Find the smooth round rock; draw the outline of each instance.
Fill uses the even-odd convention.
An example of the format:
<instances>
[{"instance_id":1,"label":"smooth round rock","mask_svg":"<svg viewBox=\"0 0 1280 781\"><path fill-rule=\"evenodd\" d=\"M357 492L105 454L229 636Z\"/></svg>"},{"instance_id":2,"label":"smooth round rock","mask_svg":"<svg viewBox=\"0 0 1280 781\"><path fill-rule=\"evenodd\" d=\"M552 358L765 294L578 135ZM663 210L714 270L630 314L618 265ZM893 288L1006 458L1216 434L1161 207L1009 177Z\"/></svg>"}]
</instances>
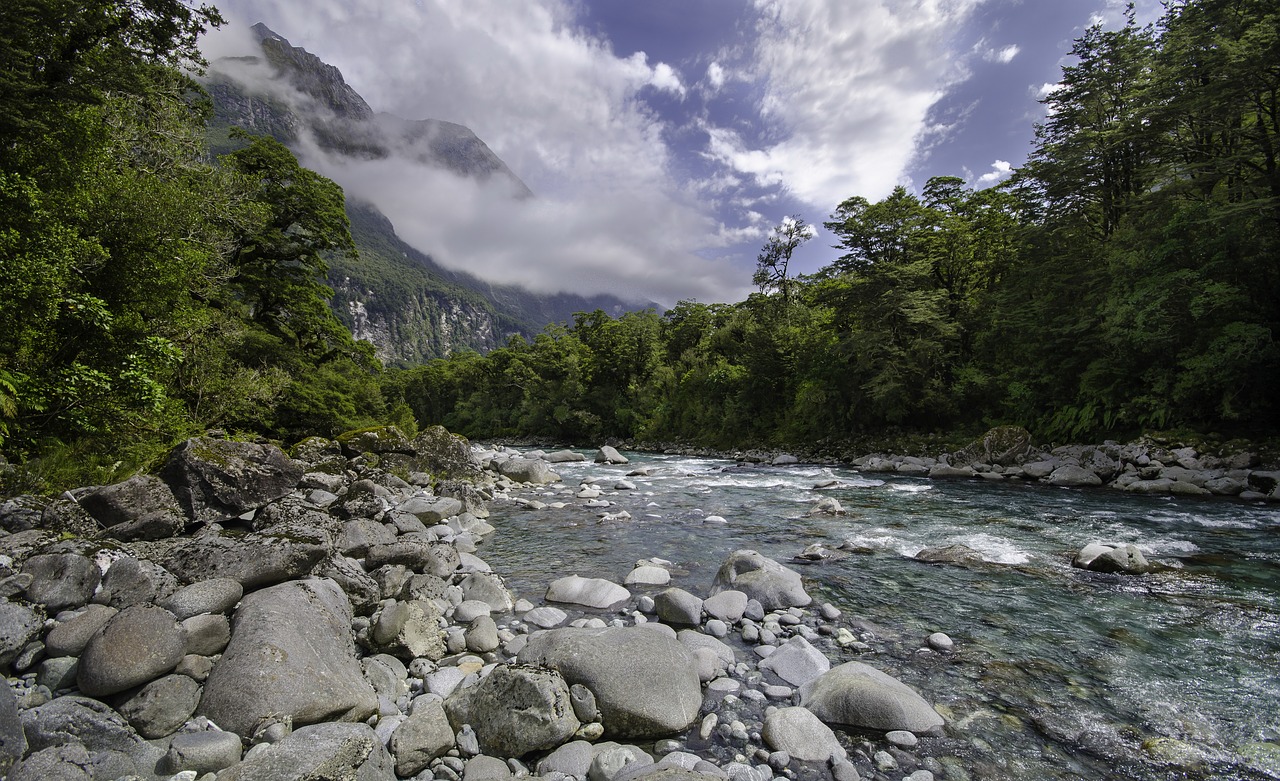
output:
<instances>
[{"instance_id":1,"label":"smooth round rock","mask_svg":"<svg viewBox=\"0 0 1280 781\"><path fill-rule=\"evenodd\" d=\"M173 670L186 653L186 634L170 611L151 605L136 605L127 608L111 618L89 642L81 656L77 679L80 690L88 695L98 697L117 693L149 682Z\"/></svg>"},{"instance_id":2,"label":"smooth round rock","mask_svg":"<svg viewBox=\"0 0 1280 781\"><path fill-rule=\"evenodd\" d=\"M158 601L158 605L172 612L179 621L204 613L217 614L225 614L230 612L243 596L243 588L238 581L227 578L215 578L191 584Z\"/></svg>"}]
</instances>

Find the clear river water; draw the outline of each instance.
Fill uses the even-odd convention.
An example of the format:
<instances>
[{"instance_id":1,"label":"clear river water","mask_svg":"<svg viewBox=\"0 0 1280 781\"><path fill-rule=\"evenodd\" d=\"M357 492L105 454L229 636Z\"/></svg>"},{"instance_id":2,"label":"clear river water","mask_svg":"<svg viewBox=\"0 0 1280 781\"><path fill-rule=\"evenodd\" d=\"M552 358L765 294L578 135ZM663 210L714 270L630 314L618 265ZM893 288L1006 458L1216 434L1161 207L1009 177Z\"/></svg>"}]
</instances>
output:
<instances>
[{"instance_id":1,"label":"clear river water","mask_svg":"<svg viewBox=\"0 0 1280 781\"><path fill-rule=\"evenodd\" d=\"M720 563L733 549L753 548L801 572L815 603L830 602L844 612L840 621L870 640L870 652L833 650L831 662L865 661L912 685L947 718L946 737L924 739L916 753L939 758L951 779L1280 779L1280 508L1229 501L1137 496L1106 490L1063 489L1020 483L937 481L817 466L742 466L730 461L629 453L631 465L557 464L565 485L520 495L566 506L531 511L513 502L492 502L490 522L499 529L478 551L518 594L538 603L551 579L573 573L621 582L639 558L659 557L674 562L672 584L706 597ZM1070 568L1071 557L1093 541L1132 543L1167 570L1141 576L1101 575ZM912 558L920 549L957 543L977 549L985 562L971 566L925 564ZM582 480L592 479L631 521L604 522L572 494ZM850 549L844 558L808 566L791 560L810 543ZM951 655L921 653L924 638L938 630L950 635L957 647ZM810 508L823 496L838 499L847 514L810 516ZM622 478L635 484L635 490L612 490ZM650 469L649 476L624 477L640 466ZM835 479L836 488L814 488Z\"/></svg>"}]
</instances>

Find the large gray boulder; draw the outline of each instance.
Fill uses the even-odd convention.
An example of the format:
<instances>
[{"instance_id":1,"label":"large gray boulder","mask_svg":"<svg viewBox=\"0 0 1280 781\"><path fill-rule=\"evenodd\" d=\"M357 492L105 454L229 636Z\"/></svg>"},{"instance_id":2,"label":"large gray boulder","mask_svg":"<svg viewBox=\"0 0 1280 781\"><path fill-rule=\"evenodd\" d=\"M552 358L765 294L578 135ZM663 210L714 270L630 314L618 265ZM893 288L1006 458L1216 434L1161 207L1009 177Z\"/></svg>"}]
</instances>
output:
<instances>
[{"instance_id":1,"label":"large gray boulder","mask_svg":"<svg viewBox=\"0 0 1280 781\"><path fill-rule=\"evenodd\" d=\"M557 579L551 583L545 596L547 601L581 605L601 609L607 608L629 599L631 595L628 590L607 580L598 578L585 578L575 575Z\"/></svg>"},{"instance_id":2,"label":"large gray boulder","mask_svg":"<svg viewBox=\"0 0 1280 781\"><path fill-rule=\"evenodd\" d=\"M553 749L572 738L581 725L571 705L569 686L557 671L536 667L503 665L496 668L476 685L455 691L445 702L445 710L455 731L465 724L471 724L483 753L507 757L520 757L531 752Z\"/></svg>"},{"instance_id":3,"label":"large gray boulder","mask_svg":"<svg viewBox=\"0 0 1280 781\"><path fill-rule=\"evenodd\" d=\"M405 600L385 604L372 618L368 641L377 649L394 656L410 659L421 657L437 661L447 654L444 634L439 625L440 611L432 600Z\"/></svg>"},{"instance_id":4,"label":"large gray boulder","mask_svg":"<svg viewBox=\"0 0 1280 781\"><path fill-rule=\"evenodd\" d=\"M181 733L173 737L162 764L164 773L177 773L190 770L200 774L220 771L240 761L242 752L242 744L240 738L233 733L209 730L201 732Z\"/></svg>"},{"instance_id":5,"label":"large gray boulder","mask_svg":"<svg viewBox=\"0 0 1280 781\"><path fill-rule=\"evenodd\" d=\"M824 724L815 714L803 707L783 707L775 710L766 717L761 734L767 744L776 751L785 751L791 758L806 762L827 762L831 757L844 758L846 753L839 743L830 727Z\"/></svg>"},{"instance_id":6,"label":"large gray boulder","mask_svg":"<svg viewBox=\"0 0 1280 781\"><path fill-rule=\"evenodd\" d=\"M396 781L393 762L382 742L373 730L365 724L343 723L323 723L301 728L266 748L248 755L245 760L218 774L219 781Z\"/></svg>"},{"instance_id":7,"label":"large gray boulder","mask_svg":"<svg viewBox=\"0 0 1280 781\"><path fill-rule=\"evenodd\" d=\"M146 779L154 778L154 769L165 751L146 741L133 730L118 713L100 701L78 696L64 696L20 713L23 727L32 754L49 749L82 746L85 753L79 756L64 756L73 766L86 757L94 779L113 779L129 776L139 776ZM59 770L70 769L64 765Z\"/></svg>"},{"instance_id":8,"label":"large gray boulder","mask_svg":"<svg viewBox=\"0 0 1280 781\"><path fill-rule=\"evenodd\" d=\"M170 487L161 479L152 475L136 475L120 483L91 489L78 497L79 504L105 529L106 536L121 540L155 540L173 536L181 532L186 525L187 519Z\"/></svg>"},{"instance_id":9,"label":"large gray boulder","mask_svg":"<svg viewBox=\"0 0 1280 781\"><path fill-rule=\"evenodd\" d=\"M759 664L759 669L771 671L780 678L793 686L799 686L805 684L830 670L830 662L825 655L801 636L794 636Z\"/></svg>"},{"instance_id":10,"label":"large gray boulder","mask_svg":"<svg viewBox=\"0 0 1280 781\"><path fill-rule=\"evenodd\" d=\"M157 739L174 733L189 719L196 709L200 695L200 684L185 675L170 674L149 683L118 705L117 710L139 734L148 739Z\"/></svg>"},{"instance_id":11,"label":"large gray boulder","mask_svg":"<svg viewBox=\"0 0 1280 781\"><path fill-rule=\"evenodd\" d=\"M185 654L186 634L171 613L153 605L136 605L127 608L109 619L87 644L80 658L77 676L78 687L85 694L96 697L118 693L149 682L173 670Z\"/></svg>"},{"instance_id":12,"label":"large gray boulder","mask_svg":"<svg viewBox=\"0 0 1280 781\"><path fill-rule=\"evenodd\" d=\"M74 553L33 555L24 563L22 571L33 578L26 589L27 600L43 604L51 614L67 608L80 607L89 602L101 580L101 571L91 559Z\"/></svg>"},{"instance_id":13,"label":"large gray boulder","mask_svg":"<svg viewBox=\"0 0 1280 781\"><path fill-rule=\"evenodd\" d=\"M370 453L381 456L392 454L413 456L415 452L412 442L398 426L390 425L350 431L339 434L336 440L346 456L353 457L366 453Z\"/></svg>"},{"instance_id":14,"label":"large gray boulder","mask_svg":"<svg viewBox=\"0 0 1280 781\"><path fill-rule=\"evenodd\" d=\"M601 463L617 465L629 463L629 460L613 447L606 444L599 449L594 459L596 463Z\"/></svg>"},{"instance_id":15,"label":"large gray boulder","mask_svg":"<svg viewBox=\"0 0 1280 781\"><path fill-rule=\"evenodd\" d=\"M1152 568L1139 549L1132 545L1110 546L1097 543L1091 543L1083 548L1072 561L1072 566L1092 571L1114 574L1143 574Z\"/></svg>"},{"instance_id":16,"label":"large gray boulder","mask_svg":"<svg viewBox=\"0 0 1280 781\"><path fill-rule=\"evenodd\" d=\"M1101 477L1091 470L1074 464L1066 464L1055 469L1048 478L1048 483L1053 486L1070 487L1089 487L1102 485L1103 481Z\"/></svg>"},{"instance_id":17,"label":"large gray boulder","mask_svg":"<svg viewBox=\"0 0 1280 781\"><path fill-rule=\"evenodd\" d=\"M519 655L519 662L542 665L557 670L570 685L582 684L594 694L606 735L612 738L649 738L672 734L684 729L697 717L702 699L695 658L686 647L670 635L649 628L627 627L595 630L570 628L535 633Z\"/></svg>"},{"instance_id":18,"label":"large gray boulder","mask_svg":"<svg viewBox=\"0 0 1280 781\"><path fill-rule=\"evenodd\" d=\"M131 557L123 557L113 562L103 578L101 591L94 598L95 602L121 609L134 605L157 601L166 597L178 590L179 585L176 577L161 566L150 561Z\"/></svg>"},{"instance_id":19,"label":"large gray boulder","mask_svg":"<svg viewBox=\"0 0 1280 781\"><path fill-rule=\"evenodd\" d=\"M246 595L234 615L234 633L227 648L207 679L198 712L223 728L248 738L267 721L288 717L297 726L327 721L362 721L377 711L377 695L362 675L350 627L352 614L349 602L339 586L329 579L311 579L283 584Z\"/></svg>"},{"instance_id":20,"label":"large gray boulder","mask_svg":"<svg viewBox=\"0 0 1280 781\"><path fill-rule=\"evenodd\" d=\"M961 450L951 454L948 460L952 466L961 467L977 463L996 464L1003 466L1012 466L1027 458L1033 451L1031 444L1031 435L1026 429L1015 426L1000 426L989 430L982 436Z\"/></svg>"},{"instance_id":21,"label":"large gray boulder","mask_svg":"<svg viewBox=\"0 0 1280 781\"><path fill-rule=\"evenodd\" d=\"M172 594L157 601L158 605L167 609L180 621L203 613L224 614L231 612L243 595L243 588L238 581L228 578L213 578L194 583L178 590Z\"/></svg>"},{"instance_id":22,"label":"large gray boulder","mask_svg":"<svg viewBox=\"0 0 1280 781\"><path fill-rule=\"evenodd\" d=\"M50 657L79 656L95 634L119 611L109 606L90 604L83 610L49 630L45 637L46 652Z\"/></svg>"},{"instance_id":23,"label":"large gray boulder","mask_svg":"<svg viewBox=\"0 0 1280 781\"><path fill-rule=\"evenodd\" d=\"M167 570L178 575L186 583L222 578L234 580L246 590L260 588L305 576L328 555L328 547L320 540L290 536L253 533L242 536L220 535L204 535L178 542L165 554L160 562Z\"/></svg>"},{"instance_id":24,"label":"large gray boulder","mask_svg":"<svg viewBox=\"0 0 1280 781\"><path fill-rule=\"evenodd\" d=\"M273 445L231 441L202 437L189 439L170 453L160 473L190 520L205 523L217 522L240 515L284 496L296 487L303 474L303 467Z\"/></svg>"},{"instance_id":25,"label":"large gray boulder","mask_svg":"<svg viewBox=\"0 0 1280 781\"><path fill-rule=\"evenodd\" d=\"M454 745L455 733L440 702L423 700L415 703L409 717L396 728L389 741L389 748L395 760L395 770L399 776L408 778L427 768L432 760L444 755Z\"/></svg>"},{"instance_id":26,"label":"large gray boulder","mask_svg":"<svg viewBox=\"0 0 1280 781\"><path fill-rule=\"evenodd\" d=\"M811 597L805 592L800 574L753 550L739 550L732 553L718 571L711 590L712 595L729 590L745 592L749 598L758 600L766 610L775 610L795 606L802 607L811 604Z\"/></svg>"},{"instance_id":27,"label":"large gray boulder","mask_svg":"<svg viewBox=\"0 0 1280 781\"><path fill-rule=\"evenodd\" d=\"M516 482L540 484L557 483L560 479L559 475L552 471L547 463L540 459L512 458L498 464L498 470L500 474Z\"/></svg>"},{"instance_id":28,"label":"large gray boulder","mask_svg":"<svg viewBox=\"0 0 1280 781\"><path fill-rule=\"evenodd\" d=\"M26 753L27 743L18 711L16 698L10 686L6 684L0 687L0 778L7 777L9 769Z\"/></svg>"},{"instance_id":29,"label":"large gray boulder","mask_svg":"<svg viewBox=\"0 0 1280 781\"><path fill-rule=\"evenodd\" d=\"M453 434L440 425L432 425L421 431L412 442L412 446L416 453L416 465L419 470L427 472L438 478L454 478L470 476L479 472L479 466L473 458L468 440L460 435Z\"/></svg>"},{"instance_id":30,"label":"large gray boulder","mask_svg":"<svg viewBox=\"0 0 1280 781\"><path fill-rule=\"evenodd\" d=\"M907 685L884 673L860 662L849 662L836 667L800 688L800 704L810 710L824 723L840 726L881 731L904 730L920 734L940 734L944 721L931 705Z\"/></svg>"}]
</instances>

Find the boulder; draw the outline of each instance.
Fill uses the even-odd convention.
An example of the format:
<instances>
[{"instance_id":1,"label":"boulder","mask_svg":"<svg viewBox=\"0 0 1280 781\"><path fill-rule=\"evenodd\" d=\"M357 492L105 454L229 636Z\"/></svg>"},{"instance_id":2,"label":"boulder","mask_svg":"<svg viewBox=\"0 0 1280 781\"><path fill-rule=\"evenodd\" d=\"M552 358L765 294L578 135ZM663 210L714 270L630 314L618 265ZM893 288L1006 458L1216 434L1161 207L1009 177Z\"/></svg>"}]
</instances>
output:
<instances>
[{"instance_id":1,"label":"boulder","mask_svg":"<svg viewBox=\"0 0 1280 781\"><path fill-rule=\"evenodd\" d=\"M1001 426L993 428L961 450L951 454L948 460L951 465L959 467L980 463L1012 466L1027 458L1032 452L1031 435L1026 429L1015 426Z\"/></svg>"},{"instance_id":2,"label":"boulder","mask_svg":"<svg viewBox=\"0 0 1280 781\"><path fill-rule=\"evenodd\" d=\"M164 754L163 749L149 743L136 733L118 713L103 702L80 696L63 696L20 713L29 749L33 753L60 747L82 746L89 761L82 766L91 769L93 779L113 779L130 776L154 778L154 768ZM58 777L30 774L26 778L39 779ZM23 768L31 773L29 756Z\"/></svg>"},{"instance_id":3,"label":"boulder","mask_svg":"<svg viewBox=\"0 0 1280 781\"><path fill-rule=\"evenodd\" d=\"M697 625L701 623L703 600L685 590L677 588L668 588L654 595L655 613L664 623L678 625Z\"/></svg>"},{"instance_id":4,"label":"boulder","mask_svg":"<svg viewBox=\"0 0 1280 781\"><path fill-rule=\"evenodd\" d=\"M336 439L346 457L353 457L368 453L379 455L396 454L414 456L416 451L410 440L401 429L393 425L349 431L340 434Z\"/></svg>"},{"instance_id":5,"label":"boulder","mask_svg":"<svg viewBox=\"0 0 1280 781\"><path fill-rule=\"evenodd\" d=\"M445 710L455 731L465 724L473 725L481 750L485 753L508 757L521 757L531 752L551 750L571 739L581 725L571 705L569 686L557 671L537 667L500 665L476 685L456 691L445 702Z\"/></svg>"},{"instance_id":6,"label":"boulder","mask_svg":"<svg viewBox=\"0 0 1280 781\"><path fill-rule=\"evenodd\" d=\"M90 696L99 697L117 693L149 682L173 670L185 654L186 642L185 632L170 612L153 605L133 605L112 616L89 642L80 658L77 679L80 690Z\"/></svg>"},{"instance_id":7,"label":"boulder","mask_svg":"<svg viewBox=\"0 0 1280 781\"><path fill-rule=\"evenodd\" d=\"M361 517L349 520L343 526L335 544L337 551L343 555L360 558L364 557L372 546L395 543L396 533L383 524L368 518Z\"/></svg>"},{"instance_id":8,"label":"boulder","mask_svg":"<svg viewBox=\"0 0 1280 781\"><path fill-rule=\"evenodd\" d=\"M947 546L922 549L913 557L917 560L929 563L939 563L965 565L981 564L984 560L980 552L962 544L953 544Z\"/></svg>"},{"instance_id":9,"label":"boulder","mask_svg":"<svg viewBox=\"0 0 1280 781\"><path fill-rule=\"evenodd\" d=\"M801 636L794 636L758 664L760 669L770 671L791 685L798 686L805 684L830 670L830 660Z\"/></svg>"},{"instance_id":10,"label":"boulder","mask_svg":"<svg viewBox=\"0 0 1280 781\"><path fill-rule=\"evenodd\" d=\"M800 687L800 703L826 724L879 731L906 730L921 735L940 735L944 720L918 693L894 678L861 662L849 662L838 666Z\"/></svg>"},{"instance_id":11,"label":"boulder","mask_svg":"<svg viewBox=\"0 0 1280 781\"><path fill-rule=\"evenodd\" d=\"M558 482L561 477L552 471L546 462L540 459L512 458L498 464L499 473L514 481L523 483L546 484Z\"/></svg>"},{"instance_id":12,"label":"boulder","mask_svg":"<svg viewBox=\"0 0 1280 781\"><path fill-rule=\"evenodd\" d=\"M148 683L117 706L117 710L142 737L149 739L157 739L175 733L194 713L200 698L200 684L185 675L171 674Z\"/></svg>"},{"instance_id":13,"label":"boulder","mask_svg":"<svg viewBox=\"0 0 1280 781\"><path fill-rule=\"evenodd\" d=\"M229 613L243 597L243 588L238 581L228 578L213 578L188 585L157 601L158 605L170 611L180 621L202 613L219 614Z\"/></svg>"},{"instance_id":14,"label":"boulder","mask_svg":"<svg viewBox=\"0 0 1280 781\"><path fill-rule=\"evenodd\" d=\"M164 568L180 577L183 582L190 583L219 578L235 580L246 590L261 588L305 576L328 555L328 547L319 539L253 533L241 536L220 535L205 535L181 541L172 547L160 560Z\"/></svg>"},{"instance_id":15,"label":"boulder","mask_svg":"<svg viewBox=\"0 0 1280 781\"><path fill-rule=\"evenodd\" d=\"M733 624L741 620L745 611L749 597L743 592L731 589L720 592L706 598L703 603L703 608L706 613L714 618Z\"/></svg>"},{"instance_id":16,"label":"boulder","mask_svg":"<svg viewBox=\"0 0 1280 781\"><path fill-rule=\"evenodd\" d=\"M409 717L396 728L389 741L389 747L395 763L396 775L407 779L427 768L432 760L442 756L454 746L455 734L441 703L433 700L416 701Z\"/></svg>"},{"instance_id":17,"label":"boulder","mask_svg":"<svg viewBox=\"0 0 1280 781\"><path fill-rule=\"evenodd\" d=\"M245 596L235 614L235 630L231 641L206 682L198 712L222 727L247 738L270 719L290 718L295 726L327 721L361 721L377 711L377 696L362 674L350 628L352 613L346 596L335 582L323 578L281 584Z\"/></svg>"},{"instance_id":18,"label":"boulder","mask_svg":"<svg viewBox=\"0 0 1280 781\"><path fill-rule=\"evenodd\" d=\"M241 739L233 733L217 731L203 731L205 732L182 733L174 736L162 763L165 773L179 773L185 771L192 771L198 774L215 773L240 761L242 750Z\"/></svg>"},{"instance_id":19,"label":"boulder","mask_svg":"<svg viewBox=\"0 0 1280 781\"><path fill-rule=\"evenodd\" d=\"M383 743L368 725L349 723L321 723L297 729L279 741L246 755L244 761L230 767L218 775L218 781L371 781L395 781L394 764Z\"/></svg>"},{"instance_id":20,"label":"boulder","mask_svg":"<svg viewBox=\"0 0 1280 781\"><path fill-rule=\"evenodd\" d=\"M458 583L466 600L477 600L487 603L493 613L503 613L511 611L515 603L514 597L497 574L484 572L475 572L467 575Z\"/></svg>"},{"instance_id":21,"label":"boulder","mask_svg":"<svg viewBox=\"0 0 1280 781\"><path fill-rule=\"evenodd\" d=\"M583 454L569 450L561 450L550 453L545 456L545 460L549 463L570 463L585 462L587 458Z\"/></svg>"},{"instance_id":22,"label":"boulder","mask_svg":"<svg viewBox=\"0 0 1280 781\"><path fill-rule=\"evenodd\" d=\"M642 627L613 627L604 629L557 629L534 634L519 655L520 662L541 665L557 670L569 684L582 684L594 694L606 735L615 738L646 738L666 735L682 731L697 717L702 699L695 661L691 652L676 639L662 632Z\"/></svg>"},{"instance_id":23,"label":"boulder","mask_svg":"<svg viewBox=\"0 0 1280 781\"><path fill-rule=\"evenodd\" d=\"M43 604L51 614L67 608L81 607L90 601L101 580L101 572L95 562L84 556L72 553L33 555L23 565L22 572L31 576L31 582L26 588L27 600Z\"/></svg>"},{"instance_id":24,"label":"boulder","mask_svg":"<svg viewBox=\"0 0 1280 781\"><path fill-rule=\"evenodd\" d=\"M808 709L801 707L786 707L776 709L766 717L761 734L767 744L776 751L785 751L791 758L805 762L826 762L833 757L844 758L846 753L837 740L833 731Z\"/></svg>"},{"instance_id":25,"label":"boulder","mask_svg":"<svg viewBox=\"0 0 1280 781\"><path fill-rule=\"evenodd\" d=\"M596 463L615 464L626 464L630 462L626 457L621 455L613 446L605 445L598 450L594 460Z\"/></svg>"},{"instance_id":26,"label":"boulder","mask_svg":"<svg viewBox=\"0 0 1280 781\"><path fill-rule=\"evenodd\" d=\"M120 483L94 488L78 496L79 503L105 530L106 536L121 540L156 540L174 536L184 529L187 519L171 488L161 478L151 475L136 475Z\"/></svg>"},{"instance_id":27,"label":"boulder","mask_svg":"<svg viewBox=\"0 0 1280 781\"><path fill-rule=\"evenodd\" d=\"M631 594L628 590L607 580L596 578L584 578L574 575L557 579L550 584L545 598L552 602L575 604L602 609L608 608L630 598Z\"/></svg>"},{"instance_id":28,"label":"boulder","mask_svg":"<svg viewBox=\"0 0 1280 781\"><path fill-rule=\"evenodd\" d=\"M131 557L124 557L112 562L103 578L101 591L95 597L93 601L119 609L152 602L165 598L179 589L177 578L163 567L150 561Z\"/></svg>"},{"instance_id":29,"label":"boulder","mask_svg":"<svg viewBox=\"0 0 1280 781\"><path fill-rule=\"evenodd\" d=\"M665 585L670 582L670 573L666 568L649 565L637 565L624 579L624 585Z\"/></svg>"},{"instance_id":30,"label":"boulder","mask_svg":"<svg viewBox=\"0 0 1280 781\"><path fill-rule=\"evenodd\" d=\"M86 606L84 610L60 623L49 631L45 638L46 652L50 657L79 656L93 636L119 611L108 606L92 604Z\"/></svg>"},{"instance_id":31,"label":"boulder","mask_svg":"<svg viewBox=\"0 0 1280 781\"><path fill-rule=\"evenodd\" d=\"M381 589L376 581L366 573L358 561L334 553L314 567L311 574L315 577L333 579L347 595L351 603L353 611L356 615L367 615L373 612L382 596Z\"/></svg>"},{"instance_id":32,"label":"boulder","mask_svg":"<svg viewBox=\"0 0 1280 781\"><path fill-rule=\"evenodd\" d=\"M412 446L416 454L415 464L419 470L427 472L437 478L457 478L470 476L479 472L479 466L473 458L470 444L466 438L452 433L440 425L432 425L420 432L412 441Z\"/></svg>"},{"instance_id":33,"label":"boulder","mask_svg":"<svg viewBox=\"0 0 1280 781\"><path fill-rule=\"evenodd\" d=\"M743 591L750 599L758 600L765 609L773 610L795 606L808 606L812 600L805 591L799 574L753 550L738 550L731 554L719 569L710 592L714 595L727 590Z\"/></svg>"},{"instance_id":34,"label":"boulder","mask_svg":"<svg viewBox=\"0 0 1280 781\"><path fill-rule=\"evenodd\" d=\"M461 500L449 497L438 497L416 496L408 499L397 507L397 511L412 515L426 525L434 525L439 523L459 514L464 510Z\"/></svg>"},{"instance_id":35,"label":"boulder","mask_svg":"<svg viewBox=\"0 0 1280 781\"><path fill-rule=\"evenodd\" d=\"M367 568L373 569L390 564L402 565L415 572L430 574L443 578L449 577L458 569L460 562L457 549L451 545L441 542L432 542L421 539L408 539L401 537L394 543L371 546L365 558Z\"/></svg>"},{"instance_id":36,"label":"boulder","mask_svg":"<svg viewBox=\"0 0 1280 781\"><path fill-rule=\"evenodd\" d=\"M1102 485L1103 481L1096 473L1089 469L1073 464L1066 464L1059 467L1052 472L1048 478L1048 483L1053 486L1070 487L1086 487Z\"/></svg>"},{"instance_id":37,"label":"boulder","mask_svg":"<svg viewBox=\"0 0 1280 781\"><path fill-rule=\"evenodd\" d=\"M226 616L219 614L201 614L184 620L180 623L187 636L186 655L213 656L219 654L226 646L230 638L230 624Z\"/></svg>"},{"instance_id":38,"label":"boulder","mask_svg":"<svg viewBox=\"0 0 1280 781\"><path fill-rule=\"evenodd\" d=\"M423 657L433 660L442 659L447 652L444 634L439 625L440 611L432 600L406 600L387 604L373 616L369 636L370 643L377 649L398 657L410 658Z\"/></svg>"},{"instance_id":39,"label":"boulder","mask_svg":"<svg viewBox=\"0 0 1280 781\"><path fill-rule=\"evenodd\" d=\"M977 474L971 466L952 466L940 463L934 465L929 468L928 475L929 479L948 479L971 478Z\"/></svg>"},{"instance_id":40,"label":"boulder","mask_svg":"<svg viewBox=\"0 0 1280 781\"><path fill-rule=\"evenodd\" d=\"M27 743L18 711L16 698L11 687L6 684L0 687L0 778L7 777L10 768L21 759L27 750Z\"/></svg>"},{"instance_id":41,"label":"boulder","mask_svg":"<svg viewBox=\"0 0 1280 781\"><path fill-rule=\"evenodd\" d=\"M1132 545L1110 546L1097 543L1091 543L1083 548L1072 561L1073 567L1099 572L1117 574L1143 574L1152 568L1139 549Z\"/></svg>"},{"instance_id":42,"label":"boulder","mask_svg":"<svg viewBox=\"0 0 1280 781\"><path fill-rule=\"evenodd\" d=\"M303 473L302 467L273 445L203 438L192 438L171 451L159 475L168 485L189 519L196 522L211 523L233 518L284 496L296 487Z\"/></svg>"}]
</instances>

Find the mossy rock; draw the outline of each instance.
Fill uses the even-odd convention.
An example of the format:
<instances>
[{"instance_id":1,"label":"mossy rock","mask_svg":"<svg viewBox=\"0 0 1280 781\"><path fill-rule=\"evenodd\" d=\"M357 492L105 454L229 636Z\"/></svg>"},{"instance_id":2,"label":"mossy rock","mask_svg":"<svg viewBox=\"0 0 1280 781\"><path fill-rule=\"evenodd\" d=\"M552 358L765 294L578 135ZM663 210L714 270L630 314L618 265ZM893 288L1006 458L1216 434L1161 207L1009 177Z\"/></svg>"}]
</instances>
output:
<instances>
[{"instance_id":1,"label":"mossy rock","mask_svg":"<svg viewBox=\"0 0 1280 781\"><path fill-rule=\"evenodd\" d=\"M352 457L365 453L380 455L395 453L413 455L415 450L409 438L396 426L380 426L346 432L337 436L337 441L348 456Z\"/></svg>"},{"instance_id":2,"label":"mossy rock","mask_svg":"<svg viewBox=\"0 0 1280 781\"><path fill-rule=\"evenodd\" d=\"M464 437L451 433L441 425L434 425L423 430L412 442L417 454L417 466L420 471L428 472L438 478L455 478L473 476L479 472L479 468L473 460L469 441Z\"/></svg>"},{"instance_id":3,"label":"mossy rock","mask_svg":"<svg viewBox=\"0 0 1280 781\"><path fill-rule=\"evenodd\" d=\"M1024 428L1017 426L1001 426L990 429L984 435L952 455L950 461L953 466L961 466L982 463L1010 466L1020 464L1033 451L1031 434Z\"/></svg>"}]
</instances>

